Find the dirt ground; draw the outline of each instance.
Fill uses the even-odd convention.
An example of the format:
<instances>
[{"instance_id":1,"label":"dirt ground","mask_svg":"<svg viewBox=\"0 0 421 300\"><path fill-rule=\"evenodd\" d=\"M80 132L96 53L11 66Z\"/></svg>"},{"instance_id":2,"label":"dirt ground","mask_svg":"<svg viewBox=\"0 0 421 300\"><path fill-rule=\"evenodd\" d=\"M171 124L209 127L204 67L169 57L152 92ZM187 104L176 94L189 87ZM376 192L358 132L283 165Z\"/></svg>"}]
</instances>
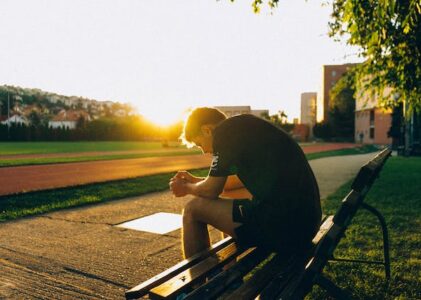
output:
<instances>
[{"instance_id":1,"label":"dirt ground","mask_svg":"<svg viewBox=\"0 0 421 300\"><path fill-rule=\"evenodd\" d=\"M168 192L162 192L80 208L60 211L0 224L0 299L123 299L125 290L166 269L181 260L180 245L180 230L161 235L121 228L114 226L126 221L160 212L180 213L183 206L189 198L175 198ZM355 176L360 167L375 154L358 155L325 158L309 161L317 177L323 199L342 184ZM213 241L218 237L217 233L213 230Z\"/></svg>"},{"instance_id":2,"label":"dirt ground","mask_svg":"<svg viewBox=\"0 0 421 300\"><path fill-rule=\"evenodd\" d=\"M187 155L185 156L151 157L147 158L128 159L57 164L11 167L0 168L0 196L23 192L79 185L90 183L99 182L150 175L180 170L209 167L212 158L208 155ZM337 144L322 144L306 145L303 149L305 153L310 153L356 147L356 144L347 144L339 143Z\"/></svg>"}]
</instances>

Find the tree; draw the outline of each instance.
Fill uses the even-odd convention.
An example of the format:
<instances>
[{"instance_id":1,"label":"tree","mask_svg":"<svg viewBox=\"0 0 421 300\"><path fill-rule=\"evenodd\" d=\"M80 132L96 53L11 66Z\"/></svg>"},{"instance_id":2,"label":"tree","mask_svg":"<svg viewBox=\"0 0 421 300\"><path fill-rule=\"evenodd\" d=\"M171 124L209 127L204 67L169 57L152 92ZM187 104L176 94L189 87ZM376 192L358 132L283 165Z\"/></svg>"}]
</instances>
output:
<instances>
[{"instance_id":1,"label":"tree","mask_svg":"<svg viewBox=\"0 0 421 300\"><path fill-rule=\"evenodd\" d=\"M421 111L421 0L392 0L388 1L372 0L332 0L333 7L332 20L329 24L330 36L338 40L345 39L348 45L358 46L360 50L359 55L366 60L356 68L357 89L368 89L379 97L380 103L388 107L396 106L403 102L407 118L412 110ZM253 0L252 5L255 12L259 12L260 8L263 4L263 0ZM271 8L276 7L279 0L268 0L268 4ZM383 94L386 87L392 88L393 93Z\"/></svg>"},{"instance_id":2,"label":"tree","mask_svg":"<svg viewBox=\"0 0 421 300\"><path fill-rule=\"evenodd\" d=\"M329 23L331 36L337 38L346 38L348 44L360 46L360 56L364 58L365 62L356 68L357 81L359 84L358 88L369 89L380 97L380 102L386 106L394 106L404 102L408 111L421 109L421 3L417 0L382 1L362 0L334 0L333 5L332 22ZM386 87L392 88L393 94L383 94Z\"/></svg>"},{"instance_id":3,"label":"tree","mask_svg":"<svg viewBox=\"0 0 421 300\"><path fill-rule=\"evenodd\" d=\"M331 99L329 117L329 123L332 136L335 137L344 138L353 141L355 124L355 103L356 101L354 97L355 91L355 71L352 69L345 74L341 78L335 85L330 92Z\"/></svg>"},{"instance_id":4,"label":"tree","mask_svg":"<svg viewBox=\"0 0 421 300\"><path fill-rule=\"evenodd\" d=\"M287 123L287 119L288 117L284 110L282 110L278 112L278 115L281 123L284 124L282 123Z\"/></svg>"},{"instance_id":5,"label":"tree","mask_svg":"<svg viewBox=\"0 0 421 300\"><path fill-rule=\"evenodd\" d=\"M42 123L42 119L39 113L34 110L32 111L31 111L28 117L30 124L35 127L39 127Z\"/></svg>"}]
</instances>

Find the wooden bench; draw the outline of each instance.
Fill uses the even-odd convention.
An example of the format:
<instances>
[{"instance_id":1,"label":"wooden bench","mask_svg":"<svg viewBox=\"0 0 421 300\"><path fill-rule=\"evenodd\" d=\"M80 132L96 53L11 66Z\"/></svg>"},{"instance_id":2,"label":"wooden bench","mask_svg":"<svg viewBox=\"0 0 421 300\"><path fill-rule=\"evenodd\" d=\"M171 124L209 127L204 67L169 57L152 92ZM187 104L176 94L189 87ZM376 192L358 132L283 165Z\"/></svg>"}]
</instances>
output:
<instances>
[{"instance_id":1,"label":"wooden bench","mask_svg":"<svg viewBox=\"0 0 421 300\"><path fill-rule=\"evenodd\" d=\"M287 257L274 253L270 253L259 248L250 248L246 249L238 247L233 239L229 237L213 245L207 250L181 262L165 271L125 292L126 299L135 299L146 296L152 299L254 299L259 295L259 299L302 299L310 292L315 284L327 290L330 295L339 299L346 299L351 298L348 294L323 275L323 269L329 261L380 264L384 265L386 279L390 279L390 267L388 233L385 221L381 214L373 207L363 202L365 197L391 153L389 149L385 149L362 167L353 182L351 190L348 195L344 198L340 207L334 215L326 217L313 240L313 248L309 253ZM333 254L335 249L360 207L372 213L379 219L383 233L384 261L376 261L354 260L335 258Z\"/></svg>"}]
</instances>

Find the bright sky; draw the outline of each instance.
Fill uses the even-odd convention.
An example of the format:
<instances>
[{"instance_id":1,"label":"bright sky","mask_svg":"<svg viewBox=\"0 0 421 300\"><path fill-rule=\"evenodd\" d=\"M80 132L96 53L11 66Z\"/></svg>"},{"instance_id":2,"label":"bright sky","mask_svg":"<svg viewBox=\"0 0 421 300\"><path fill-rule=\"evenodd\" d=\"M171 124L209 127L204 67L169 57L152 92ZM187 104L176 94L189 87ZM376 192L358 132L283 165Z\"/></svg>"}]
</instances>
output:
<instances>
[{"instance_id":1,"label":"bright sky","mask_svg":"<svg viewBox=\"0 0 421 300\"><path fill-rule=\"evenodd\" d=\"M339 64L357 61L356 51L332 40L327 35L330 7L320 5L325 0L281 0L278 8L271 13L266 10L257 15L252 12L251 0L238 0L232 4L229 0L180 0L176 1L160 0L41 0L1 0L0 5L0 84L34 88L66 95L75 95L101 100L129 102L138 108L138 112L155 121L164 124L177 119L186 108L197 106L238 105L249 105L254 109L269 109L271 114L283 109L291 119L300 115L300 96L301 92L318 91L321 84L321 65L326 64Z\"/></svg>"}]
</instances>

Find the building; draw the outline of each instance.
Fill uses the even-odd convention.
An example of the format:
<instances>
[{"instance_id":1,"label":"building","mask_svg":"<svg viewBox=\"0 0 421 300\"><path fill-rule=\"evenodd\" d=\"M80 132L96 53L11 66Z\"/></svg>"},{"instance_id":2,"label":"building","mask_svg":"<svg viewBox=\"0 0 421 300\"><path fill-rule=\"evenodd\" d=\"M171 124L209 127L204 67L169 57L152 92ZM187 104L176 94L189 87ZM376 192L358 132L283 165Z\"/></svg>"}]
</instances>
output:
<instances>
[{"instance_id":1,"label":"building","mask_svg":"<svg viewBox=\"0 0 421 300\"><path fill-rule=\"evenodd\" d=\"M330 91L336 83L343 75L348 70L358 64L344 64L342 65L323 65L322 70L322 81L320 93L318 95L316 107L317 107L317 122L326 121L329 119L329 106L331 101L330 96Z\"/></svg>"},{"instance_id":2,"label":"building","mask_svg":"<svg viewBox=\"0 0 421 300\"><path fill-rule=\"evenodd\" d=\"M308 141L310 132L310 128L308 124L294 124L294 126L292 132L292 137L298 142L304 142Z\"/></svg>"},{"instance_id":3,"label":"building","mask_svg":"<svg viewBox=\"0 0 421 300\"><path fill-rule=\"evenodd\" d=\"M269 110L264 110L264 109L262 110L250 110L250 112L249 113L258 117L267 116L269 115Z\"/></svg>"},{"instance_id":4,"label":"building","mask_svg":"<svg viewBox=\"0 0 421 300\"><path fill-rule=\"evenodd\" d=\"M355 141L364 144L380 144L384 145L392 143L392 138L388 137L388 133L391 127L392 121L392 109L387 110L379 106L377 96L372 96L369 92L357 95L356 100L355 123ZM390 89L385 91L385 93L390 93Z\"/></svg>"},{"instance_id":5,"label":"building","mask_svg":"<svg viewBox=\"0 0 421 300\"><path fill-rule=\"evenodd\" d=\"M22 110L22 114L27 117L33 112L35 112L39 114L43 113L47 113L50 111L46 108L41 109L41 108L35 105L25 105Z\"/></svg>"},{"instance_id":6,"label":"building","mask_svg":"<svg viewBox=\"0 0 421 300\"><path fill-rule=\"evenodd\" d=\"M62 110L51 120L49 121L48 126L52 128L58 128L75 129L77 126L78 121L82 118L87 121L91 121L90 120L89 114L88 114L84 111L67 110Z\"/></svg>"},{"instance_id":7,"label":"building","mask_svg":"<svg viewBox=\"0 0 421 300\"><path fill-rule=\"evenodd\" d=\"M301 94L301 112L300 123L302 124L306 124L312 127L315 123L316 125L317 117L316 119L317 107L317 93L315 92L306 92Z\"/></svg>"},{"instance_id":8,"label":"building","mask_svg":"<svg viewBox=\"0 0 421 300\"><path fill-rule=\"evenodd\" d=\"M28 120L23 116L22 116L15 114L0 123L7 125L17 124L21 125L25 125L29 124Z\"/></svg>"},{"instance_id":9,"label":"building","mask_svg":"<svg viewBox=\"0 0 421 300\"><path fill-rule=\"evenodd\" d=\"M218 106L214 107L214 108L218 109L224 113L229 117L230 117L242 114L251 114L260 117L262 117L262 115L269 115L269 110L252 110L250 106Z\"/></svg>"},{"instance_id":10,"label":"building","mask_svg":"<svg viewBox=\"0 0 421 300\"><path fill-rule=\"evenodd\" d=\"M306 125L308 128L308 133L307 138L312 138L313 136L313 128L317 121L317 93L315 92L306 92L301 94L301 110L300 123Z\"/></svg>"}]
</instances>

